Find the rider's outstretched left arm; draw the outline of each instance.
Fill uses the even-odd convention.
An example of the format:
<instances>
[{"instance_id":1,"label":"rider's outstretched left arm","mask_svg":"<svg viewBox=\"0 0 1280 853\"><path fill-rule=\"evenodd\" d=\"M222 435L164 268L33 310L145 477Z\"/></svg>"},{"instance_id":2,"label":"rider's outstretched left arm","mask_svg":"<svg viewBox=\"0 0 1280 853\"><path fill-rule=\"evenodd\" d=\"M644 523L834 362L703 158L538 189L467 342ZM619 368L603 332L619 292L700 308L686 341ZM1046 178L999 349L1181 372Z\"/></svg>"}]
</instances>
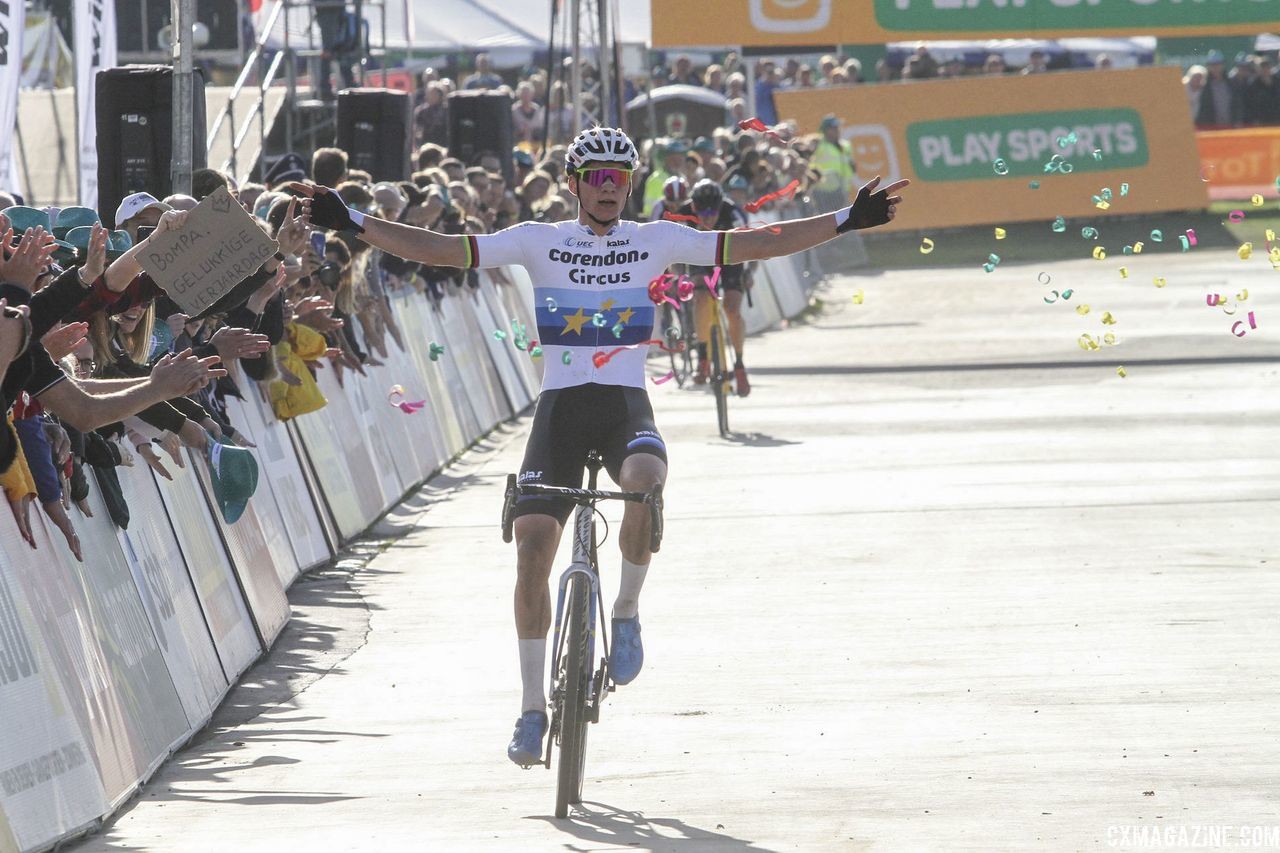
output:
<instances>
[{"instance_id":1,"label":"rider's outstretched left arm","mask_svg":"<svg viewBox=\"0 0 1280 853\"><path fill-rule=\"evenodd\" d=\"M880 177L875 177L861 188L853 204L834 213L787 221L748 230L727 232L726 263L733 264L788 255L807 250L830 240L848 231L875 227L891 221L896 216L896 207L903 199L898 193L909 185L910 181L904 179L879 189Z\"/></svg>"}]
</instances>

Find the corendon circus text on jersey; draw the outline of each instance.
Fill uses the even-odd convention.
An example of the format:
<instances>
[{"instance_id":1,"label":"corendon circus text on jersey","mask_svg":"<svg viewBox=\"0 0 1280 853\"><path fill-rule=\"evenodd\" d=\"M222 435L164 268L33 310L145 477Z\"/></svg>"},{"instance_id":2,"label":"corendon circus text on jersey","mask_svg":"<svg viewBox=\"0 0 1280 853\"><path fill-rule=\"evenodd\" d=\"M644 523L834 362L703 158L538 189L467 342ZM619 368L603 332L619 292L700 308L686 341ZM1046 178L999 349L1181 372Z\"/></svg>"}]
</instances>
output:
<instances>
[{"instance_id":1,"label":"corendon circus text on jersey","mask_svg":"<svg viewBox=\"0 0 1280 853\"><path fill-rule=\"evenodd\" d=\"M603 255L574 252L553 248L548 253L548 258L553 262L575 266L569 273L569 280L576 284L600 285L629 283L632 277L629 271L601 274L592 274L577 267L613 267L633 264L648 259L650 253L636 250L622 251L611 251Z\"/></svg>"}]
</instances>

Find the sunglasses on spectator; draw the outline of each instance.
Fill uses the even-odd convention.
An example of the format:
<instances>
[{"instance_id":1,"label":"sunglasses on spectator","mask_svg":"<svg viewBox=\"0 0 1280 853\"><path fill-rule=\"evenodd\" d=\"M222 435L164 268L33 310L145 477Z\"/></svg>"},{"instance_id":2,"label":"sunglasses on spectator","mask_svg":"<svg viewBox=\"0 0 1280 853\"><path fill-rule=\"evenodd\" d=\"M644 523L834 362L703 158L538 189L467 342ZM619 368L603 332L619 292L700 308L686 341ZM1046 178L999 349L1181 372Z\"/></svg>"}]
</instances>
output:
<instances>
[{"instance_id":1,"label":"sunglasses on spectator","mask_svg":"<svg viewBox=\"0 0 1280 853\"><path fill-rule=\"evenodd\" d=\"M578 169L576 173L579 179L594 187L603 186L606 181L612 181L616 186L620 186L627 182L632 174L632 170L607 167L588 169Z\"/></svg>"}]
</instances>

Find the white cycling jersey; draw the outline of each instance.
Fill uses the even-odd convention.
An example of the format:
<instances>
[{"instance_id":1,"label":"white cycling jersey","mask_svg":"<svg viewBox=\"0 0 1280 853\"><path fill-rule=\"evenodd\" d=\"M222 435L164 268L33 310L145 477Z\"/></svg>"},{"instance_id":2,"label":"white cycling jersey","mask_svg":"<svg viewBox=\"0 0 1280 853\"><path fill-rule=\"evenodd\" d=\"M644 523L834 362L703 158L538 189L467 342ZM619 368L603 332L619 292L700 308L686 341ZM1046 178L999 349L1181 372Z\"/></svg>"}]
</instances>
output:
<instances>
[{"instance_id":1,"label":"white cycling jersey","mask_svg":"<svg viewBox=\"0 0 1280 853\"><path fill-rule=\"evenodd\" d=\"M649 297L649 284L675 262L709 266L722 265L728 254L729 232L700 231L669 220L644 223L621 221L602 237L575 220L552 224L527 222L490 235L466 235L468 267L525 266L534 282L537 335L545 363L543 391L592 383L645 388L644 364L658 314ZM616 353L598 368L594 356L633 345Z\"/></svg>"}]
</instances>

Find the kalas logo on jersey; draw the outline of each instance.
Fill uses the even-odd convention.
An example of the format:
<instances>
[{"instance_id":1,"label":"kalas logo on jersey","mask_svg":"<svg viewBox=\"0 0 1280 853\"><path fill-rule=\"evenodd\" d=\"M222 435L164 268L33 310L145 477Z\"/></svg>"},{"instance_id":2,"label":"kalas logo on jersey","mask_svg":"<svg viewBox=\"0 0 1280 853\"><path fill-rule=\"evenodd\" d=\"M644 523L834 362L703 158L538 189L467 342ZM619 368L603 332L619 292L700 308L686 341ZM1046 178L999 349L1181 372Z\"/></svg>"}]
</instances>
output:
<instances>
[{"instance_id":1,"label":"kalas logo on jersey","mask_svg":"<svg viewBox=\"0 0 1280 853\"><path fill-rule=\"evenodd\" d=\"M553 248L548 253L549 261L575 266L569 273L569 280L576 284L602 285L627 283L631 281L631 273L627 271L597 274L587 272L579 267L613 267L634 264L649 258L649 253L635 250L623 251L612 250L603 255L564 251Z\"/></svg>"}]
</instances>

